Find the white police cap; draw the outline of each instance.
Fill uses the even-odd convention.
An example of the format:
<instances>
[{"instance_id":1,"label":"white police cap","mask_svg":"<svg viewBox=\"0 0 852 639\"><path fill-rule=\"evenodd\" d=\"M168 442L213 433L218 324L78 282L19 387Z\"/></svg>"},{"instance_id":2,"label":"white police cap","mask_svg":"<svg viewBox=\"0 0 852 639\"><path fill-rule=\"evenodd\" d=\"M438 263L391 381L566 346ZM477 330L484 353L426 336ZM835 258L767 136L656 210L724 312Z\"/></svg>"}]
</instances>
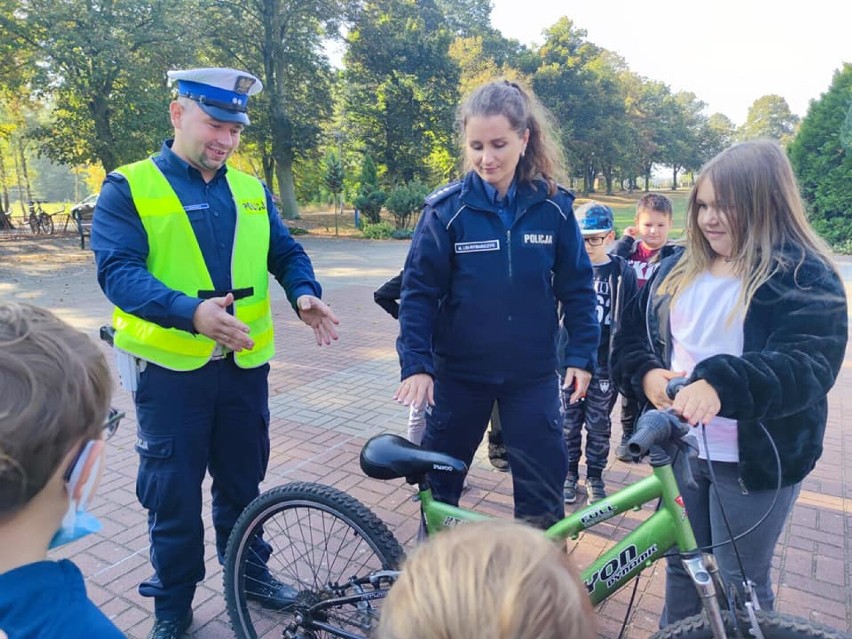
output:
<instances>
[{"instance_id":1,"label":"white police cap","mask_svg":"<svg viewBox=\"0 0 852 639\"><path fill-rule=\"evenodd\" d=\"M171 70L166 73L171 81L177 81L178 95L195 101L204 112L214 119L226 122L236 122L246 125L250 123L247 113L248 96L260 93L263 86L260 80L252 74L243 71L227 68L197 68L184 70Z\"/></svg>"}]
</instances>

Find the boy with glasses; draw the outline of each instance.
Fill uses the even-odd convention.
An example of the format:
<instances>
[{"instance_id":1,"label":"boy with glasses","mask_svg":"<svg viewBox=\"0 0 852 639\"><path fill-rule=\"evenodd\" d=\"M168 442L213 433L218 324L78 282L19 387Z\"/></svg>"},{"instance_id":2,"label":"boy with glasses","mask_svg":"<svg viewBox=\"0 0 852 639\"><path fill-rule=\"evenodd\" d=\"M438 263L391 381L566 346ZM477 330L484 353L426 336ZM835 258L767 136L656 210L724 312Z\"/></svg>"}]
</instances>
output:
<instances>
[{"instance_id":1,"label":"boy with glasses","mask_svg":"<svg viewBox=\"0 0 852 639\"><path fill-rule=\"evenodd\" d=\"M611 380L609 362L613 337L618 328L622 309L638 289L636 275L623 258L607 255L607 248L614 238L614 223L611 208L597 202L592 201L578 208L575 213L594 272L594 286L597 297L596 311L601 330L596 365L584 399L573 404L569 403L570 391L562 390L563 427L568 459L568 472L564 484L563 495L565 503L577 502L583 424L586 429L586 488L588 504L607 497L602 475L607 462L610 447L611 425L610 415L617 397L617 390ZM565 346L571 337L563 328L559 335L559 347Z\"/></svg>"},{"instance_id":2,"label":"boy with glasses","mask_svg":"<svg viewBox=\"0 0 852 639\"><path fill-rule=\"evenodd\" d=\"M69 560L50 561L47 556L48 550L68 543L101 529L99 521L86 511L103 469L105 439L114 432L123 413L108 412L111 393L110 371L101 351L92 340L42 308L12 302L0 304L0 388L4 389L0 403L0 629L10 637L69 638L119 638L125 635L88 599L81 571Z\"/></svg>"}]
</instances>

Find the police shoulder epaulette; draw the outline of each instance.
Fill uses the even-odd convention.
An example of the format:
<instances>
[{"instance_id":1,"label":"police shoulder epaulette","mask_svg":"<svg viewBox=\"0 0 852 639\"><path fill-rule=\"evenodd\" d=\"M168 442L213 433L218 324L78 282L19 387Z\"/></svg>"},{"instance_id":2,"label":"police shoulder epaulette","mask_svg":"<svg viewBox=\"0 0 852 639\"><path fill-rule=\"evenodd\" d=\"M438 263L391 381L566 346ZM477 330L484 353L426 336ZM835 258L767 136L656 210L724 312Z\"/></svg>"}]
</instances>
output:
<instances>
[{"instance_id":1,"label":"police shoulder epaulette","mask_svg":"<svg viewBox=\"0 0 852 639\"><path fill-rule=\"evenodd\" d=\"M562 193L570 196L575 199L576 195L574 191L560 184L557 184L557 190Z\"/></svg>"},{"instance_id":2,"label":"police shoulder epaulette","mask_svg":"<svg viewBox=\"0 0 852 639\"><path fill-rule=\"evenodd\" d=\"M456 181L439 188L428 195L425 200L427 205L433 206L441 201L458 192L462 189L463 183L462 181Z\"/></svg>"}]
</instances>

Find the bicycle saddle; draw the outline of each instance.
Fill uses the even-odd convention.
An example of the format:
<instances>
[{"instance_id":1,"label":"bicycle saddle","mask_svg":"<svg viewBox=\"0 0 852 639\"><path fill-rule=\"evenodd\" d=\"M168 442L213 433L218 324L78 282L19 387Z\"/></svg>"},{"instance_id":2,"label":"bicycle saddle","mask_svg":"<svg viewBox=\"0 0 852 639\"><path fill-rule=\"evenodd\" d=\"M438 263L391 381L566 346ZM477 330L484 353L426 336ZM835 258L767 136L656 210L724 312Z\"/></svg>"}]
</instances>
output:
<instances>
[{"instance_id":1,"label":"bicycle saddle","mask_svg":"<svg viewBox=\"0 0 852 639\"><path fill-rule=\"evenodd\" d=\"M360 465L363 472L371 478L385 480L405 477L410 483L415 483L431 472L462 473L467 472L467 464L447 454L425 450L400 436L392 434L382 434L373 437L363 446L360 456Z\"/></svg>"}]
</instances>

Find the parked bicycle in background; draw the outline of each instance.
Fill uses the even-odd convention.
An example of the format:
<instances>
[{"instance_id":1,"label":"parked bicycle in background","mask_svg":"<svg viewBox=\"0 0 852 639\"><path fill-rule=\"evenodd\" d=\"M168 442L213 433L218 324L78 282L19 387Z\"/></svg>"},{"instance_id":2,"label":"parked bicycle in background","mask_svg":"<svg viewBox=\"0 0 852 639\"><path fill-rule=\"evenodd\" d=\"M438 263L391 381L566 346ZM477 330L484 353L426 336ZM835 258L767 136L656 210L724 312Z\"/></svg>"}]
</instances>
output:
<instances>
[{"instance_id":1,"label":"parked bicycle in background","mask_svg":"<svg viewBox=\"0 0 852 639\"><path fill-rule=\"evenodd\" d=\"M30 200L28 204L28 223L33 234L38 234L53 235L55 231L54 223L52 218L52 214L47 213L42 206L45 200Z\"/></svg>"}]
</instances>

